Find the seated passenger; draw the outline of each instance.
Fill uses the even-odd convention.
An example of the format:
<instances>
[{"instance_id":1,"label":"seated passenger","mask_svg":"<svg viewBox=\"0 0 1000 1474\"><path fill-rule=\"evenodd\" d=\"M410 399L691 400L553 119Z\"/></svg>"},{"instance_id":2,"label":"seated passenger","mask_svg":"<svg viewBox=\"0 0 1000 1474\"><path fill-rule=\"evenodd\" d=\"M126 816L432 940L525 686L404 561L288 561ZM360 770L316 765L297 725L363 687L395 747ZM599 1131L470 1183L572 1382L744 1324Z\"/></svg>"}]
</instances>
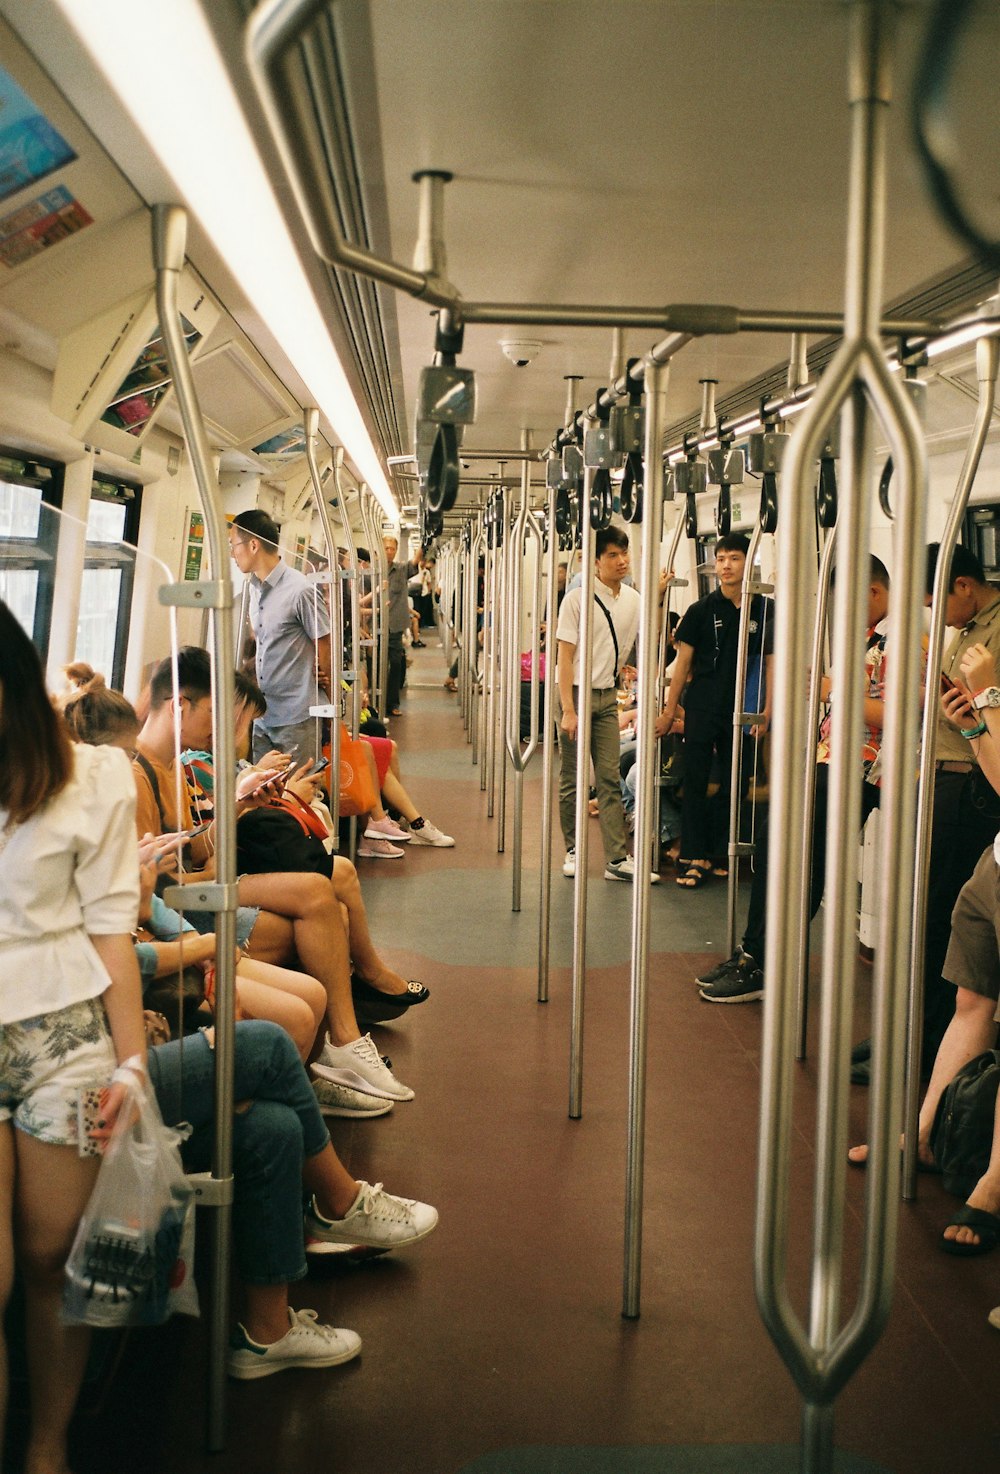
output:
<instances>
[{"instance_id":1,"label":"seated passenger","mask_svg":"<svg viewBox=\"0 0 1000 1474\"><path fill-rule=\"evenodd\" d=\"M249 932L237 933L238 944L249 942L254 958L284 966L297 958L300 969L320 981L325 991L328 1040L321 1052L323 1076L346 1089L394 1100L412 1100L413 1091L394 1078L369 1035L360 1035L351 994L348 946L337 902L329 882L323 876L278 872L239 878L239 906L258 912ZM150 710L139 736L134 774L138 794L137 821L140 834L191 829L191 814L183 774L174 752L175 719L179 723L182 748L209 749L212 741L211 670L207 651L187 646L178 655L179 702L174 703L172 661L166 658L154 671L150 683ZM214 877L214 821L205 833L191 838L191 858L200 869L188 878ZM186 913L199 930L212 930L215 916Z\"/></svg>"},{"instance_id":2,"label":"seated passenger","mask_svg":"<svg viewBox=\"0 0 1000 1474\"><path fill-rule=\"evenodd\" d=\"M345 1169L333 1147L306 1074L285 1031L263 1021L237 1023L234 1037L235 1061L234 1170L233 1238L236 1267L242 1285L243 1311L231 1342L228 1369L234 1379L255 1379L292 1367L328 1367L354 1358L362 1347L357 1333L319 1324L314 1310L294 1310L288 1303L288 1285L307 1274L303 1233L316 1240L386 1251L418 1242L434 1230L439 1218L434 1207L386 1193L380 1185L356 1181ZM154 1032L149 1053L149 1074L165 1123L189 1122L195 1129L180 1149L189 1172L210 1167L213 1143L215 1054L211 1030L183 1041L183 1075L179 1042L156 1043L164 1037L162 1020L149 1019ZM303 1219L303 1186L309 1199Z\"/></svg>"}]
</instances>

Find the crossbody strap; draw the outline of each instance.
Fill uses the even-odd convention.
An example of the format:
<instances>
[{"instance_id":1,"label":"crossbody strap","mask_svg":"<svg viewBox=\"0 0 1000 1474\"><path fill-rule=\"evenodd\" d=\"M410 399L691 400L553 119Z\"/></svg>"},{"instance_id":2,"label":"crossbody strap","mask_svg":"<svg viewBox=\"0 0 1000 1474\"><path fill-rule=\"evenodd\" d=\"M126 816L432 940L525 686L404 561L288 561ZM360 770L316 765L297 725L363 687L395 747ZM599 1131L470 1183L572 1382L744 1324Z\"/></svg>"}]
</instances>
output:
<instances>
[{"instance_id":1,"label":"crossbody strap","mask_svg":"<svg viewBox=\"0 0 1000 1474\"><path fill-rule=\"evenodd\" d=\"M147 758L140 752L136 752L135 761L142 769L149 780L160 819L161 833L167 833L168 829L165 817L157 775Z\"/></svg>"},{"instance_id":2,"label":"crossbody strap","mask_svg":"<svg viewBox=\"0 0 1000 1474\"><path fill-rule=\"evenodd\" d=\"M615 654L613 684L617 688L619 673L620 653L616 633L610 612L595 592L594 599L597 606L605 616L612 639Z\"/></svg>"}]
</instances>

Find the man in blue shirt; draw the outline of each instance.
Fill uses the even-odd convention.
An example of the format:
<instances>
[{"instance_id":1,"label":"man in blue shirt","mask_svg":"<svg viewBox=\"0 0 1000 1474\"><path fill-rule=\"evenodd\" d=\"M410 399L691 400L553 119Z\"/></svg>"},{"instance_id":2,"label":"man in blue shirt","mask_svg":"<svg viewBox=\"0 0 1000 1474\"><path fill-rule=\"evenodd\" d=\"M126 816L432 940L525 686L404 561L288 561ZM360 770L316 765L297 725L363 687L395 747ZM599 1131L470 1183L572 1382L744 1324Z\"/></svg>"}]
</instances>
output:
<instances>
[{"instance_id":1,"label":"man in blue shirt","mask_svg":"<svg viewBox=\"0 0 1000 1474\"><path fill-rule=\"evenodd\" d=\"M319 724L309 716L309 708L316 703L317 686L330 691L329 613L320 588L284 562L279 553L279 527L267 513L253 508L234 518L228 535L232 557L240 572L251 577L251 620L256 641L256 676L267 701L266 717L255 722L253 732L253 758L255 762L272 748L289 754L299 761L319 758Z\"/></svg>"}]
</instances>

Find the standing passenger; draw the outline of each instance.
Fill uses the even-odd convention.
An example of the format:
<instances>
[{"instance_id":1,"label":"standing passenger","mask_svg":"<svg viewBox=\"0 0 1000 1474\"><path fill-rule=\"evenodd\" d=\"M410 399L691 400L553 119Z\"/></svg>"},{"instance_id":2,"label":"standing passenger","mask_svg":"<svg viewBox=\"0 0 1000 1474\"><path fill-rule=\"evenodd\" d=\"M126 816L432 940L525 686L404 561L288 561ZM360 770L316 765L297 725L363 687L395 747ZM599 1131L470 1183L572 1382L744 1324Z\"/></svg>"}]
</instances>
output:
<instances>
[{"instance_id":1,"label":"standing passenger","mask_svg":"<svg viewBox=\"0 0 1000 1474\"><path fill-rule=\"evenodd\" d=\"M32 1426L24 1468L35 1472L67 1469L67 1430L85 1369L90 1330L60 1320L65 1262L97 1174L97 1158L79 1155L78 1103L83 1092L100 1087L102 1125L110 1130L125 1100L127 1079L146 1070L140 983L131 937L139 909L134 787L126 755L110 748L75 747L48 699L37 652L5 604L0 601L0 1169L4 1206L0 1236L0 1277L3 1304L11 1294L15 1253L24 1276ZM0 1344L0 1431L6 1404L6 1361Z\"/></svg>"},{"instance_id":2,"label":"standing passenger","mask_svg":"<svg viewBox=\"0 0 1000 1474\"><path fill-rule=\"evenodd\" d=\"M636 590L622 583L629 570L628 536L615 526L596 532L593 630L591 755L593 763L600 825L605 855L605 879L632 881L635 866L626 849L626 832L619 777L620 748L617 697L618 676L636 641L641 601ZM566 850L562 874L573 877L576 872L576 839L575 826L578 717L576 699L582 677L579 645L581 590L579 586L565 594L557 624L559 697L561 708L559 809Z\"/></svg>"},{"instance_id":3,"label":"standing passenger","mask_svg":"<svg viewBox=\"0 0 1000 1474\"><path fill-rule=\"evenodd\" d=\"M270 516L256 508L234 517L229 534L230 550L240 572L251 577L251 616L256 642L256 675L268 703L267 717L254 723L252 754L255 762L272 748L293 755L298 762L319 758L321 743L317 741L318 722L308 716L317 683L330 692L329 614L316 586L282 560L278 546L279 528Z\"/></svg>"}]
</instances>

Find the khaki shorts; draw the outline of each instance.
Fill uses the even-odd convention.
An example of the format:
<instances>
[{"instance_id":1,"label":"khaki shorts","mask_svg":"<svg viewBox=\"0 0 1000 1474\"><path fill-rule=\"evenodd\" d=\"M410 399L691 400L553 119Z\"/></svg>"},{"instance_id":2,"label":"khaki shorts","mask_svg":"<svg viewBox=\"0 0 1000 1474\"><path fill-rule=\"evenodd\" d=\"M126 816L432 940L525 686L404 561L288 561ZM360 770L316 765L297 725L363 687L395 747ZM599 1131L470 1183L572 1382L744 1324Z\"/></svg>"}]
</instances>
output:
<instances>
[{"instance_id":1,"label":"khaki shorts","mask_svg":"<svg viewBox=\"0 0 1000 1474\"><path fill-rule=\"evenodd\" d=\"M1000 1001L1000 869L995 863L992 845L981 857L972 876L962 888L953 910L951 935L942 973L944 979L981 996Z\"/></svg>"},{"instance_id":2,"label":"khaki shorts","mask_svg":"<svg viewBox=\"0 0 1000 1474\"><path fill-rule=\"evenodd\" d=\"M0 1027L0 1121L13 1120L16 1128L45 1143L78 1146L78 1101L82 1091L107 1085L117 1063L101 999L96 997L61 1009Z\"/></svg>"}]
</instances>

